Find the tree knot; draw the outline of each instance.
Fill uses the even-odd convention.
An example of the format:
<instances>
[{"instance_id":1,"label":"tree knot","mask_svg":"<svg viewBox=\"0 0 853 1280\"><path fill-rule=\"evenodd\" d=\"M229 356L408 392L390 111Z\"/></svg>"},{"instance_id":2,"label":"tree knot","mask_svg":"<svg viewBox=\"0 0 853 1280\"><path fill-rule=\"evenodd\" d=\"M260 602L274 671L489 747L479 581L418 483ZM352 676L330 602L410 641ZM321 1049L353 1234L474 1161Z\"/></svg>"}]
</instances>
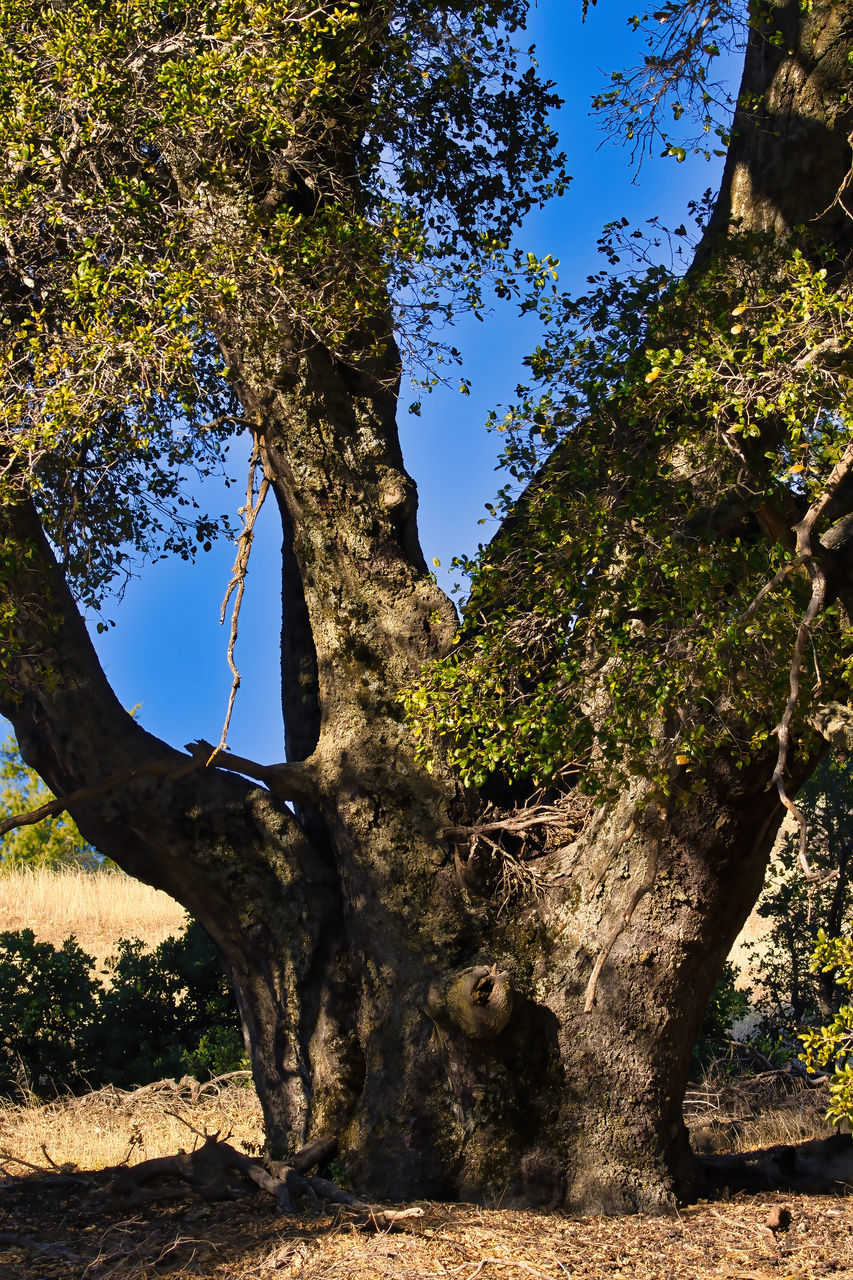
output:
<instances>
[{"instance_id":1,"label":"tree knot","mask_svg":"<svg viewBox=\"0 0 853 1280\"><path fill-rule=\"evenodd\" d=\"M436 1017L443 1015L472 1039L489 1039L498 1036L510 1021L513 1009L513 991L509 974L498 970L497 965L471 967L451 975L431 987L427 1001L429 1012Z\"/></svg>"}]
</instances>

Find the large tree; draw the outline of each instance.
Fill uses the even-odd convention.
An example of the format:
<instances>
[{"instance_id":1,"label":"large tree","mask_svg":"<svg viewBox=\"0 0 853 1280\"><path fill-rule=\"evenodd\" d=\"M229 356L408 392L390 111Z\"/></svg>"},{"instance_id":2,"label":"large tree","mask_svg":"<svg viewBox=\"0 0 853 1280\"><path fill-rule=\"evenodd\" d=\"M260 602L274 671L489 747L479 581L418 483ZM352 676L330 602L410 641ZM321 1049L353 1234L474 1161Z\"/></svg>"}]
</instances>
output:
<instances>
[{"instance_id":1,"label":"large tree","mask_svg":"<svg viewBox=\"0 0 853 1280\"><path fill-rule=\"evenodd\" d=\"M606 1210L659 1207L701 1185L680 1112L692 1044L723 959L757 896L783 805L822 754L803 667L812 640L826 698L844 691L848 563L846 271L853 227L847 210L853 5L756 3L743 23L746 59L722 188L685 285L665 273L602 283L586 303L553 304L551 337L530 363L546 386L511 412L510 462L525 486L477 567L463 629L424 563L395 424L401 336L408 356L441 370L436 321L494 288L533 306L549 267L508 250L521 215L563 180L546 118L552 95L512 49L526 0L168 3L2 0L3 463L0 709L13 721L22 751L100 851L181 901L213 936L235 986L271 1146L290 1150L311 1136L335 1134L351 1179L379 1196L487 1197ZM283 527L282 683L287 763L266 766L199 743L185 755L146 733L117 703L78 612L123 573L133 551L190 550L214 531L181 487L186 469L215 467L228 437L247 428L254 439L252 474L276 496ZM708 107L708 63L737 14L695 1L666 5L643 75L617 81L609 105L643 143L656 135L667 90ZM250 485L242 544L249 547L256 490ZM748 616L750 602L779 570L779 581Z\"/></svg>"}]
</instances>

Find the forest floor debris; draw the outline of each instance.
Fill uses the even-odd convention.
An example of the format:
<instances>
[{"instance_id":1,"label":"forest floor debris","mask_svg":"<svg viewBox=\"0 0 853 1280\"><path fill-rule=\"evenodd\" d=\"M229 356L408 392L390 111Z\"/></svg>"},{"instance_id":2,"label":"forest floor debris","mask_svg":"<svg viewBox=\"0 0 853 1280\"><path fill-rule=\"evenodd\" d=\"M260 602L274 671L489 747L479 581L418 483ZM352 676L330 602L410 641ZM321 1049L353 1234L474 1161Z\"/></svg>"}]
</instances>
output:
<instances>
[{"instance_id":1,"label":"forest floor debris","mask_svg":"<svg viewBox=\"0 0 853 1280\"><path fill-rule=\"evenodd\" d=\"M45 1189L0 1188L0 1280L264 1280L443 1280L444 1276L467 1280L671 1280L849 1280L853 1275L853 1197L764 1194L696 1204L664 1217L580 1217L425 1203L423 1215L406 1223L406 1230L366 1234L352 1225L341 1211L302 1218L281 1215L271 1197L259 1194L226 1204L171 1203L130 1215L81 1215L79 1193L68 1186Z\"/></svg>"},{"instance_id":2,"label":"forest floor debris","mask_svg":"<svg viewBox=\"0 0 853 1280\"><path fill-rule=\"evenodd\" d=\"M229 1141L252 1148L254 1136L253 1095L239 1078L199 1086L197 1082L168 1082L129 1093L113 1090L29 1108L26 1151L18 1142L14 1158L52 1169L48 1178L8 1158L17 1133L13 1108L0 1115L0 1162L0 1280L346 1280L567 1280L853 1280L853 1196L765 1191L700 1202L663 1217L582 1218L507 1209L420 1203L421 1215L398 1221L396 1232L377 1231L346 1209L323 1205L311 1216L283 1215L276 1200L258 1190L233 1201L206 1203L193 1193L133 1210L92 1211L91 1187L109 1179L91 1144L85 1165L69 1158L58 1136L76 1126L113 1133L104 1153L130 1147L129 1165L155 1153L161 1140L175 1140L164 1120L181 1116L184 1146L193 1145L187 1125L203 1131L236 1129ZM763 1113L768 1145L787 1136L822 1137L831 1131L820 1121L821 1091L779 1074L742 1082L708 1081L692 1093L691 1124L715 1123L730 1144L745 1123L753 1134Z\"/></svg>"}]
</instances>

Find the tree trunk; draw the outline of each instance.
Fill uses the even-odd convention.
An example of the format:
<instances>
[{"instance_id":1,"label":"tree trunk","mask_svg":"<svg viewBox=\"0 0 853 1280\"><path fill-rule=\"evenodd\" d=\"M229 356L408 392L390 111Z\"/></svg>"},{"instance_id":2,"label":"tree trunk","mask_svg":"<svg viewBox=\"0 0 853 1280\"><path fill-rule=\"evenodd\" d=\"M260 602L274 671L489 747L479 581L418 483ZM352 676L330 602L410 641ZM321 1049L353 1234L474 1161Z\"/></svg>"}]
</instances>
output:
<instances>
[{"instance_id":1,"label":"tree trunk","mask_svg":"<svg viewBox=\"0 0 853 1280\"><path fill-rule=\"evenodd\" d=\"M419 763L397 697L424 661L447 650L456 616L429 573L417 542L415 487L403 468L394 419L398 357L390 337L385 367L355 372L317 349L278 369L274 350L257 359L259 325L221 335L246 414L253 419L284 524L283 690L290 768L268 789L220 767L204 767L143 732L116 702L30 507L0 508L4 570L0 611L6 636L0 709L13 721L24 757L60 796L126 769L151 770L70 808L84 835L129 872L173 894L209 930L234 981L272 1148L293 1149L315 1135L336 1133L349 1177L373 1196L463 1198L597 1211L656 1210L702 1186L680 1112L692 1046L722 962L759 893L782 806L765 788L773 764L766 758L739 772L721 754L708 766L704 793L657 822L629 793L590 816L572 839L553 841L524 875L488 857L484 841L456 845L441 832L470 821L479 804L439 762L431 774ZM765 93L772 122L738 129L713 230L719 236L733 223L788 227L824 212L848 174L847 120L836 107L850 77L835 17L849 18L849 7L815 3L806 15L797 4L777 6L795 55L753 39L744 82ZM786 131L808 126L813 200L778 176L791 139L771 125L780 115L773 94L785 96ZM834 214L827 225L841 253L853 223ZM828 52L811 39L835 33Z\"/></svg>"}]
</instances>

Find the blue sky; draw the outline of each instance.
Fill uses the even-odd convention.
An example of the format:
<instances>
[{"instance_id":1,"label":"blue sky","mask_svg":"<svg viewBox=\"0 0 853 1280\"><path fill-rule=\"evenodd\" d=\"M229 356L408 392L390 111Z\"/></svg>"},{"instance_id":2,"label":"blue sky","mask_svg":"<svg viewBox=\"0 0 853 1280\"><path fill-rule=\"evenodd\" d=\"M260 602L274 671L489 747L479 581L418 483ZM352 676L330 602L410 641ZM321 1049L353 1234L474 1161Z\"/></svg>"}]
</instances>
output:
<instances>
[{"instance_id":1,"label":"blue sky","mask_svg":"<svg viewBox=\"0 0 853 1280\"><path fill-rule=\"evenodd\" d=\"M674 226L685 217L687 201L718 181L718 170L701 160L650 162L633 183L629 153L606 141L590 111L590 97L606 83L606 72L636 60L642 50L626 26L636 1L603 0L582 25L578 0L533 0L527 43L535 42L541 70L556 83L565 103L556 123L574 180L566 197L531 218L518 240L527 250L560 258L560 284L572 291L582 289L586 276L603 266L595 248L603 223L623 215L638 223L657 214ZM144 566L120 605L111 602L106 611L117 625L96 641L106 671L125 706L138 706L144 726L177 746L197 737L218 741L231 684L226 659L227 632L218 625L219 607L229 579L234 548L223 541L194 565L175 562ZM473 383L470 397L442 389L425 399L421 418L400 412L404 456L419 488L421 536L427 558L441 560L440 580L454 581L447 569L454 554L470 553L489 536L489 526L477 524L502 481L494 471L501 440L484 427L488 411L508 401L524 375L522 360L540 338L535 318L520 319L508 304L482 324L472 319L460 324L454 340L466 357L463 372ZM264 762L283 759L278 660L280 623L279 528L275 504L270 500L259 521L242 611L236 659L243 677L228 742L234 751ZM213 486L208 501L213 512L238 505L242 499ZM243 488L246 457L236 448L232 461Z\"/></svg>"}]
</instances>

